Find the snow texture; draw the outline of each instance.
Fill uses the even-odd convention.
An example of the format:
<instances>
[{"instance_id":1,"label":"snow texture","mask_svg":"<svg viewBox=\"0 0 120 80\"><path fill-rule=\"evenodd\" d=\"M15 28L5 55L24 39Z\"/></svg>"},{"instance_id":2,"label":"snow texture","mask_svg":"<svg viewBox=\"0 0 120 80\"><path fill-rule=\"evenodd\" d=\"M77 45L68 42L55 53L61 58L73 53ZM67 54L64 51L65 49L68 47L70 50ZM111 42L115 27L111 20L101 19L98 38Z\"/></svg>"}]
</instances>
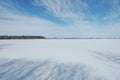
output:
<instances>
[{"instance_id":1,"label":"snow texture","mask_svg":"<svg viewBox=\"0 0 120 80\"><path fill-rule=\"evenodd\" d=\"M1 40L0 43L0 80L120 80L120 75L119 77L120 71L120 40L118 39L96 39L88 40L90 39L70 40L65 40L59 39L61 40Z\"/></svg>"},{"instance_id":2,"label":"snow texture","mask_svg":"<svg viewBox=\"0 0 120 80\"><path fill-rule=\"evenodd\" d=\"M60 63L56 63L51 61L45 60L47 61L42 60L38 62L39 61L30 61L22 59L13 60L5 59L1 59L0 62L0 80L105 80L105 78L103 76L97 75L96 76L92 74L92 71L91 73L90 68L84 65L76 65Z\"/></svg>"}]
</instances>

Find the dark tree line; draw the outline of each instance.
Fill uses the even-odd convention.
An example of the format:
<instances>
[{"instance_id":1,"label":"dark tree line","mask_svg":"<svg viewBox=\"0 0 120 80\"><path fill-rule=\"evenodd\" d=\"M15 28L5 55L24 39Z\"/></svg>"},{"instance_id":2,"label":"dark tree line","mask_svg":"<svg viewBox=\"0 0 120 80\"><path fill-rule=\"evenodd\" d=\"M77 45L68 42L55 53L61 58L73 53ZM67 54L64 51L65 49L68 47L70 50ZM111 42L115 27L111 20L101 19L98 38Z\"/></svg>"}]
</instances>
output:
<instances>
[{"instance_id":1,"label":"dark tree line","mask_svg":"<svg viewBox=\"0 0 120 80\"><path fill-rule=\"evenodd\" d=\"M43 36L0 36L0 39L45 39L45 37Z\"/></svg>"}]
</instances>

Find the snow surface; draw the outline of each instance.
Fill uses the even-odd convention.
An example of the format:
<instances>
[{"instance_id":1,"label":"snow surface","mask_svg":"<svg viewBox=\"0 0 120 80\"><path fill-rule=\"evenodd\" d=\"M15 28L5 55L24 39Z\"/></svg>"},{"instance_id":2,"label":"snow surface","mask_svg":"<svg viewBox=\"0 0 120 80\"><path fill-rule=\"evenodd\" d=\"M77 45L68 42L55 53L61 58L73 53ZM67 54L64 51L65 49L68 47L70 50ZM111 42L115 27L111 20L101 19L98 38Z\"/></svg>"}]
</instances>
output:
<instances>
[{"instance_id":1,"label":"snow surface","mask_svg":"<svg viewBox=\"0 0 120 80\"><path fill-rule=\"evenodd\" d=\"M120 40L118 39L71 39L64 40L66 39L49 39L39 40L35 39L37 40L0 40L0 80L120 80L120 75L119 77L120 71Z\"/></svg>"}]
</instances>

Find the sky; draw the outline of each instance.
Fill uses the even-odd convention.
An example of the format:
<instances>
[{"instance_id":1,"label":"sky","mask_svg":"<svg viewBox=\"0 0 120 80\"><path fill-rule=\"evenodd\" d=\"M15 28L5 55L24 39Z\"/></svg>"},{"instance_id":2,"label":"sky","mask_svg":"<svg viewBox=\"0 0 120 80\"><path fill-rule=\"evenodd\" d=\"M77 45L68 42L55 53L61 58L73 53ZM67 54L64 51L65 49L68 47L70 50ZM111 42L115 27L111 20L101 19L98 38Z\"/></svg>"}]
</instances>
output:
<instances>
[{"instance_id":1,"label":"sky","mask_svg":"<svg viewBox=\"0 0 120 80\"><path fill-rule=\"evenodd\" d=\"M120 37L120 0L0 0L0 35L34 35L43 36L51 38L55 37L60 38L86 38L90 37L97 38L95 37L104 38L109 38Z\"/></svg>"}]
</instances>

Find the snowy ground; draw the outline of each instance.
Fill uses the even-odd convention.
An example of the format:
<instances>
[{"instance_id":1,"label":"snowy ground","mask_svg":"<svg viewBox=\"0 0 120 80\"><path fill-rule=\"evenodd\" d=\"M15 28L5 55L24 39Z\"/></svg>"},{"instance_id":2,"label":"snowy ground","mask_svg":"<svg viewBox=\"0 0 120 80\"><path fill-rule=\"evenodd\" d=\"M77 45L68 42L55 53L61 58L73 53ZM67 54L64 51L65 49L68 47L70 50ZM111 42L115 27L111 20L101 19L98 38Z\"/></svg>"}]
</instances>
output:
<instances>
[{"instance_id":1,"label":"snowy ground","mask_svg":"<svg viewBox=\"0 0 120 80\"><path fill-rule=\"evenodd\" d=\"M45 40L47 39L43 40L0 40L0 80L120 80L120 75L119 77L120 71L120 40L118 39L79 39L73 40L75 39L67 40L61 39L55 40L57 39Z\"/></svg>"}]
</instances>

